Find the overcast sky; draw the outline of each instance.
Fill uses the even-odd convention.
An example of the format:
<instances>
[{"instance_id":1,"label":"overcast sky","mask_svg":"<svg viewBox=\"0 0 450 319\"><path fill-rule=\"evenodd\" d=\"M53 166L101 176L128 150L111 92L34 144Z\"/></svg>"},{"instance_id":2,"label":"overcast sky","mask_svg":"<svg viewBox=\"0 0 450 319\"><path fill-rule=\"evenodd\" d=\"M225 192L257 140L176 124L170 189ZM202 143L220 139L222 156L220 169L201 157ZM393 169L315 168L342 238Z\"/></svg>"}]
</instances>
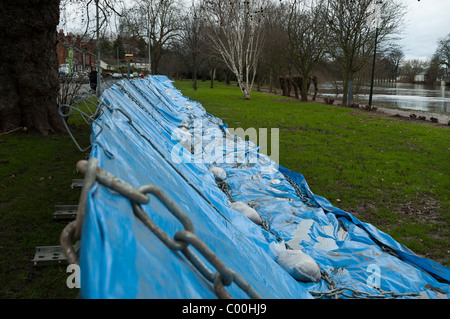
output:
<instances>
[{"instance_id":1,"label":"overcast sky","mask_svg":"<svg viewBox=\"0 0 450 319\"><path fill-rule=\"evenodd\" d=\"M450 0L405 0L407 7L407 13L405 17L406 23L406 27L404 31L403 39L400 44L402 47L406 59L417 58L423 59L432 57L437 47L437 42L439 38L443 38L450 33Z\"/></svg>"}]
</instances>

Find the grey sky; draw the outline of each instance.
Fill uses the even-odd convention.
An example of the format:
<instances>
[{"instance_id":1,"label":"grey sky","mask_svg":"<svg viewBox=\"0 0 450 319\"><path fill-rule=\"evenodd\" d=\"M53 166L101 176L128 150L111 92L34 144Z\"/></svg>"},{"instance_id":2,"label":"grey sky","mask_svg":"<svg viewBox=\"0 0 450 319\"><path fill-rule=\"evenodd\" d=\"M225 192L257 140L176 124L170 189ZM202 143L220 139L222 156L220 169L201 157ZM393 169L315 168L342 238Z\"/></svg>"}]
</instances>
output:
<instances>
[{"instance_id":1,"label":"grey sky","mask_svg":"<svg viewBox=\"0 0 450 319\"><path fill-rule=\"evenodd\" d=\"M431 58L437 47L437 43L438 39L443 37L450 33L450 0L405 0L407 7L407 13L405 17L406 23L402 41L400 42L406 59L418 58L420 59Z\"/></svg>"}]
</instances>

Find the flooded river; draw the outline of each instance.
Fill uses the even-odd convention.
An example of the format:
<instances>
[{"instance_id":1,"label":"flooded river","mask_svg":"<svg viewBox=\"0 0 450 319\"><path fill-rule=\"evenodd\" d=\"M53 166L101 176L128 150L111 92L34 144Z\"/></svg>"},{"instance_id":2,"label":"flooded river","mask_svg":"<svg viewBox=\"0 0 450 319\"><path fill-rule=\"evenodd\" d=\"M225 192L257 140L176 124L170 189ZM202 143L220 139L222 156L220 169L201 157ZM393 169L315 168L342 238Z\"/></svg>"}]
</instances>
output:
<instances>
[{"instance_id":1,"label":"flooded river","mask_svg":"<svg viewBox=\"0 0 450 319\"><path fill-rule=\"evenodd\" d=\"M372 105L387 106L405 109L434 112L441 112L450 113L450 87L419 84L399 83L375 83L373 92ZM336 96L334 86L328 82L322 85L319 84L318 96L331 96L337 99L342 98L342 95ZM369 99L370 85L359 88L359 94L353 93L353 101L367 104Z\"/></svg>"}]
</instances>

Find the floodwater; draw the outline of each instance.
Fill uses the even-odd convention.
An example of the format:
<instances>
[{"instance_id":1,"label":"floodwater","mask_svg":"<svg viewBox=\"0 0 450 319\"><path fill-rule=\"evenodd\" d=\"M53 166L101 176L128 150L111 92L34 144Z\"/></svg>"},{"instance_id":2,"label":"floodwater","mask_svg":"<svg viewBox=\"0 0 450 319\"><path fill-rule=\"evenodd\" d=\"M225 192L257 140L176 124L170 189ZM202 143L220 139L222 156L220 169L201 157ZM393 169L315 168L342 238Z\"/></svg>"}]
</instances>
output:
<instances>
[{"instance_id":1,"label":"floodwater","mask_svg":"<svg viewBox=\"0 0 450 319\"><path fill-rule=\"evenodd\" d=\"M450 87L420 84L400 83L375 83L373 90L372 105L385 106L422 111L450 113ZM359 88L359 94L353 93L353 101L367 104L369 99L370 85L366 85ZM330 83L325 83L321 86L319 82L319 89L318 96L332 96L337 99L342 98L342 94L336 96L334 86Z\"/></svg>"}]
</instances>

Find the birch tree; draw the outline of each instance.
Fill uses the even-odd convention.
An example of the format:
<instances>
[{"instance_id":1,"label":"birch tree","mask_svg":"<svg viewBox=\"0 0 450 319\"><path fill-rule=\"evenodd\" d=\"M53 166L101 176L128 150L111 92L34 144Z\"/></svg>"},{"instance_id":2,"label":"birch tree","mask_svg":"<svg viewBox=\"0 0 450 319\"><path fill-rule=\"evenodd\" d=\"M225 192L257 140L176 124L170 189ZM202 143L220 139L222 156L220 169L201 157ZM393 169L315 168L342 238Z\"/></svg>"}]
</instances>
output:
<instances>
[{"instance_id":1,"label":"birch tree","mask_svg":"<svg viewBox=\"0 0 450 319\"><path fill-rule=\"evenodd\" d=\"M247 0L243 1L235 0L202 0L202 17L205 22L205 32L209 45L214 49L237 78L238 84L243 94L244 99L249 99L256 75L258 61L261 51L263 43L263 38L261 32L261 26L266 4L266 0Z\"/></svg>"},{"instance_id":2,"label":"birch tree","mask_svg":"<svg viewBox=\"0 0 450 319\"><path fill-rule=\"evenodd\" d=\"M375 39L377 39L377 43L381 43L399 31L405 11L405 6L395 0L387 1L376 0L377 4L381 6L380 10L382 15L381 21L378 27L378 37L375 36L376 29L370 27L368 22L373 14L374 0L328 0L329 10L324 11L325 17L330 34L328 45L328 52L341 67L342 71L343 89L343 103L347 105L347 99L348 83L353 80L355 73L362 69L370 60L373 55L375 44Z\"/></svg>"}]
</instances>

